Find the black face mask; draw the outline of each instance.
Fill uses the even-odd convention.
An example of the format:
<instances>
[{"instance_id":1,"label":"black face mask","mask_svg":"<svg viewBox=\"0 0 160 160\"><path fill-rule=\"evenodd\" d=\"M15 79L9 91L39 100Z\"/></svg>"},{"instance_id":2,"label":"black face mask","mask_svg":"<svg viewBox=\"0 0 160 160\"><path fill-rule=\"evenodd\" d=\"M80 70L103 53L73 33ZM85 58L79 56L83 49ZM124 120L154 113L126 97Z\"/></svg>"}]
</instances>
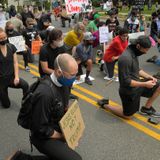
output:
<instances>
[{"instance_id":1,"label":"black face mask","mask_svg":"<svg viewBox=\"0 0 160 160\"><path fill-rule=\"evenodd\" d=\"M146 53L140 51L140 50L136 48L136 45L130 45L129 47L133 50L136 56L140 56L144 54Z\"/></svg>"},{"instance_id":2,"label":"black face mask","mask_svg":"<svg viewBox=\"0 0 160 160\"><path fill-rule=\"evenodd\" d=\"M7 31L6 29L7 33L12 34L14 30L15 29L7 29Z\"/></svg>"},{"instance_id":3,"label":"black face mask","mask_svg":"<svg viewBox=\"0 0 160 160\"><path fill-rule=\"evenodd\" d=\"M4 41L0 41L0 45L4 45L9 41L6 40L2 40Z\"/></svg>"}]
</instances>

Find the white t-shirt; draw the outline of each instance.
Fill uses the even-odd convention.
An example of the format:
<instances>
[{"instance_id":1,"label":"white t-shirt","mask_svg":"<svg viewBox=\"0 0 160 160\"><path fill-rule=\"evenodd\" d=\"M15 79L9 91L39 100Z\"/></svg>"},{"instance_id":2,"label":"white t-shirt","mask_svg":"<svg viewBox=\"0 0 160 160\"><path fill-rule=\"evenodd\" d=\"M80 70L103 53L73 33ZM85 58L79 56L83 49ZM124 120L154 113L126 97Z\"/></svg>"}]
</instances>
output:
<instances>
[{"instance_id":1,"label":"white t-shirt","mask_svg":"<svg viewBox=\"0 0 160 160\"><path fill-rule=\"evenodd\" d=\"M6 20L5 13L4 12L0 12L0 27L4 29L6 24Z\"/></svg>"}]
</instances>

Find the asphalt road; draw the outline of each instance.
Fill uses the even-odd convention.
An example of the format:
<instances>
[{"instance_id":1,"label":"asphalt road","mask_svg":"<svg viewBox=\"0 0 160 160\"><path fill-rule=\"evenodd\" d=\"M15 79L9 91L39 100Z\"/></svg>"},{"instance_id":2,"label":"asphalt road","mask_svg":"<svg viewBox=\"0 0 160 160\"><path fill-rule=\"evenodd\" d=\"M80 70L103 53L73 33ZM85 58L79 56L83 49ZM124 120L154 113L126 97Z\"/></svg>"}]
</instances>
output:
<instances>
[{"instance_id":1,"label":"asphalt road","mask_svg":"<svg viewBox=\"0 0 160 160\"><path fill-rule=\"evenodd\" d=\"M79 143L79 145L76 149L78 153L82 156L83 160L160 160L160 151L159 153L160 145L160 125L152 125L147 122L147 117L143 116L138 113L134 116L132 120L123 120L117 117L106 111L99 108L96 103L97 99L104 97L109 97L110 103L113 107L118 104L121 105L121 103L118 92L118 88L119 84L117 82L113 82L108 85L107 81L103 79L104 73L99 71L99 67L95 64L92 71L91 76L95 78L93 82L93 86L89 86L83 83L74 87L73 94L79 96L79 103L83 118L86 126L84 134ZM12 106L8 109L0 108L0 160L4 160L7 155L18 149L25 151L26 153L30 153L30 146L28 136L28 131L18 126L16 121L20 106L22 95L21 90L9 89L9 95L11 100ZM140 67L152 74L156 73L159 69L159 67L155 65L150 63L146 63L146 59L156 54L158 55L156 48L152 48L148 53L140 58ZM31 83L35 81L34 75L38 75L37 67L37 63L31 65L31 71L32 72L28 73L23 70L22 58L23 57L19 56L20 75L31 84ZM159 97L153 106L159 111L160 111L159 105L160 101ZM33 154L39 154L35 147ZM143 105L146 99L142 98L141 104ZM60 25L55 22L56 26L60 27ZM117 73L117 67L114 72Z\"/></svg>"}]
</instances>

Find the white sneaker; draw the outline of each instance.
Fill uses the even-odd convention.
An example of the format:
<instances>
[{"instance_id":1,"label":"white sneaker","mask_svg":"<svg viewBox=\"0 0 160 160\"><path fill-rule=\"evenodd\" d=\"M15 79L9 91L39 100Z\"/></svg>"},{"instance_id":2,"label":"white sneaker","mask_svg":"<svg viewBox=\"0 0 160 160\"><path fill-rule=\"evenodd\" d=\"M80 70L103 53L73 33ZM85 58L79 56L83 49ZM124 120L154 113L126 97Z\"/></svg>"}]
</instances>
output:
<instances>
[{"instance_id":1,"label":"white sneaker","mask_svg":"<svg viewBox=\"0 0 160 160\"><path fill-rule=\"evenodd\" d=\"M119 78L118 77L114 77L113 79L115 82L119 82Z\"/></svg>"},{"instance_id":2,"label":"white sneaker","mask_svg":"<svg viewBox=\"0 0 160 160\"><path fill-rule=\"evenodd\" d=\"M26 72L30 72L30 67L28 66L26 66L25 69Z\"/></svg>"},{"instance_id":3,"label":"white sneaker","mask_svg":"<svg viewBox=\"0 0 160 160\"><path fill-rule=\"evenodd\" d=\"M105 75L104 80L113 80L113 76L112 78L109 78L107 75L106 77Z\"/></svg>"}]
</instances>

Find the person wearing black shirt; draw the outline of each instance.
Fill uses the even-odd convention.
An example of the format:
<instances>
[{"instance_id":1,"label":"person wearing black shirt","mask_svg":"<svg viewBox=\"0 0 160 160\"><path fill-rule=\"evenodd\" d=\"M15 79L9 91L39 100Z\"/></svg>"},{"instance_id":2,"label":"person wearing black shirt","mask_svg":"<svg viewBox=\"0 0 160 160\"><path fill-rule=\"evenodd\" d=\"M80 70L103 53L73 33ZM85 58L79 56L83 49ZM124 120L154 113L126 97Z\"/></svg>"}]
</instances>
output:
<instances>
[{"instance_id":1,"label":"person wearing black shirt","mask_svg":"<svg viewBox=\"0 0 160 160\"><path fill-rule=\"evenodd\" d=\"M0 29L0 100L4 108L9 108L10 106L10 101L8 95L8 87L15 88L22 88L23 92L23 94L27 94L25 93L27 92L29 87L27 82L19 77L18 68L18 63L15 46L9 43L7 43L7 36L3 29Z\"/></svg>"},{"instance_id":2,"label":"person wearing black shirt","mask_svg":"<svg viewBox=\"0 0 160 160\"><path fill-rule=\"evenodd\" d=\"M20 33L14 30L14 26L11 21L8 21L6 24L5 30L8 38L10 37L14 37L22 35ZM17 54L23 55L24 62L25 70L29 72L30 70L30 69L28 65L28 52L26 51L22 51L24 52L18 52Z\"/></svg>"},{"instance_id":3,"label":"person wearing black shirt","mask_svg":"<svg viewBox=\"0 0 160 160\"><path fill-rule=\"evenodd\" d=\"M53 29L50 33L48 39L48 43L41 47L40 53L39 64L39 72L41 77L44 77L45 75L49 75L53 73L54 69L54 65L53 63L58 55L64 53L65 53L66 50L63 41L63 34L61 30L57 29ZM78 97L72 94L70 94L70 98L73 99L78 99Z\"/></svg>"},{"instance_id":4,"label":"person wearing black shirt","mask_svg":"<svg viewBox=\"0 0 160 160\"><path fill-rule=\"evenodd\" d=\"M109 32L113 32L114 37L115 36L115 32L117 27L119 26L119 22L116 17L116 12L115 11L111 9L108 14L109 14L110 17L106 20L106 26L108 26Z\"/></svg>"},{"instance_id":5,"label":"person wearing black shirt","mask_svg":"<svg viewBox=\"0 0 160 160\"><path fill-rule=\"evenodd\" d=\"M32 41L35 40L41 40L41 39L36 28L34 28L34 20L31 18L27 18L26 23L27 26L26 29L25 28L22 32L23 37L24 37L27 48L28 53L30 62L31 62L35 61L33 59L33 55L31 55L31 51Z\"/></svg>"},{"instance_id":6,"label":"person wearing black shirt","mask_svg":"<svg viewBox=\"0 0 160 160\"><path fill-rule=\"evenodd\" d=\"M32 144L45 156L34 156L28 155L20 151L16 152L14 155L9 158L9 160L53 160L57 159L58 160L82 160L81 156L75 151L70 148L67 144L60 127L59 122L64 115L68 108L69 96L69 87L75 80L78 69L77 64L75 60L71 55L67 54L61 54L56 58L55 62L51 61L55 64L54 70L50 77L48 77L52 84L50 87L43 84L45 83L40 83L35 91L33 96L34 110L32 114L32 119L31 140ZM54 95L52 92L54 89ZM53 87L52 89L51 91L51 87Z\"/></svg>"},{"instance_id":7,"label":"person wearing black shirt","mask_svg":"<svg viewBox=\"0 0 160 160\"><path fill-rule=\"evenodd\" d=\"M61 30L57 29L53 29L50 33L48 38L49 42L43 46L42 46L40 51L39 66L39 72L41 77L44 77L46 75L51 75L49 74L53 73L54 69L54 65L53 63L58 55L64 53L65 53L65 48L63 42L63 34Z\"/></svg>"},{"instance_id":8,"label":"person wearing black shirt","mask_svg":"<svg viewBox=\"0 0 160 160\"><path fill-rule=\"evenodd\" d=\"M139 110L140 106L140 100L141 96L144 97L148 98L148 99L145 105L141 107L140 112L143 114L156 117L160 117L160 113L156 112L156 111L152 105L153 103L160 94L160 84L157 80L157 79L152 76L141 69L139 68L139 64L138 57L147 53L151 46L151 42L148 36L139 36L135 41L131 43L121 56L119 57L118 64L118 73L120 85L119 92L120 97L122 102L122 106L112 107L108 105L104 105L103 107L109 110L120 117L128 119ZM139 77L144 77L143 81L139 79L141 78Z\"/></svg>"},{"instance_id":9,"label":"person wearing black shirt","mask_svg":"<svg viewBox=\"0 0 160 160\"><path fill-rule=\"evenodd\" d=\"M21 14L22 20L24 26L27 27L27 26L26 22L27 18L31 18L34 19L34 16L32 12L30 11L29 10L27 6L24 6L23 11Z\"/></svg>"}]
</instances>

